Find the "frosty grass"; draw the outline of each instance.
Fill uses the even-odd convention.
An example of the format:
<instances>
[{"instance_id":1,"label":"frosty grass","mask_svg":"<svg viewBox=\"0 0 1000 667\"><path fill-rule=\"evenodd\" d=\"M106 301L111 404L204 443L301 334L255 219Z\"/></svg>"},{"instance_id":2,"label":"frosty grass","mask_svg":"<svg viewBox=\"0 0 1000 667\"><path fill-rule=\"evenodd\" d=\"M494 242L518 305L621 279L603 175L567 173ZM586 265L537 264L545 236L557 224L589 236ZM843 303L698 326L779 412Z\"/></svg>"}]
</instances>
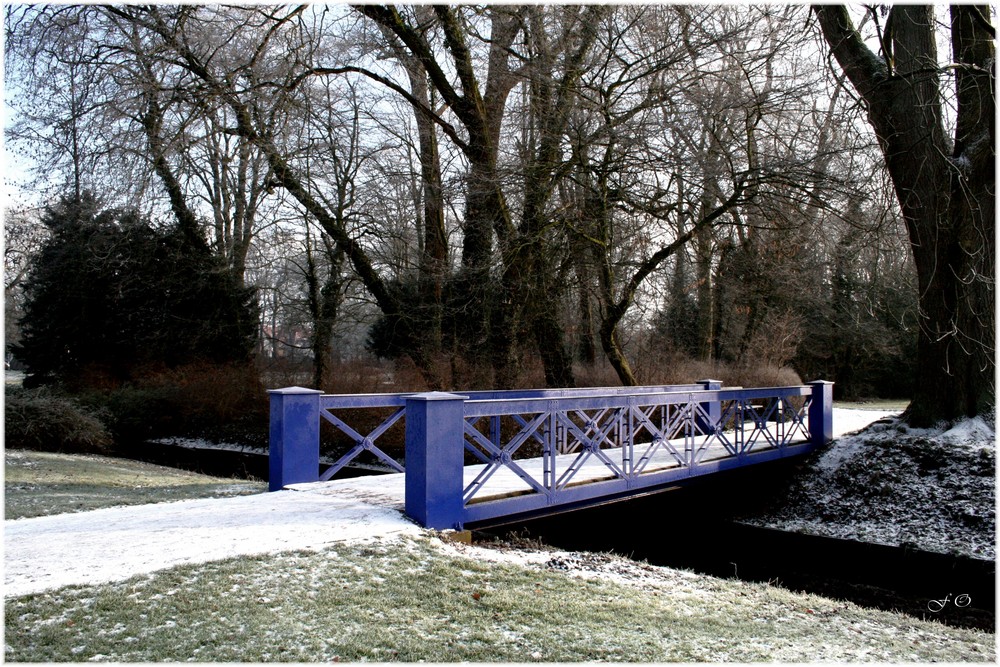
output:
<instances>
[{"instance_id":1,"label":"frosty grass","mask_svg":"<svg viewBox=\"0 0 1000 667\"><path fill-rule=\"evenodd\" d=\"M722 580L602 555L537 550L511 552L444 543L425 537L406 537L324 549L185 566L102 586L69 587L6 601L6 659L10 661L239 661L570 662L587 661L694 662L913 661L989 662L994 659L994 634L956 628L764 585Z\"/></svg>"}]
</instances>

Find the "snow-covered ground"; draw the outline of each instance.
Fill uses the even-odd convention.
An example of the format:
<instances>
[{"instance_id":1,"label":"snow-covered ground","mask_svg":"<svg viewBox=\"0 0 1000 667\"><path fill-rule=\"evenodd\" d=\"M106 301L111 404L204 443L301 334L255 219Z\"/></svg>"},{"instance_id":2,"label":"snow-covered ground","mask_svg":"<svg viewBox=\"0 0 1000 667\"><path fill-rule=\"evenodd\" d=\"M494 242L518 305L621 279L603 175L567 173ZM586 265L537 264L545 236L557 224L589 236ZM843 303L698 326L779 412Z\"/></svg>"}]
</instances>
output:
<instances>
[{"instance_id":1,"label":"snow-covered ground","mask_svg":"<svg viewBox=\"0 0 1000 667\"><path fill-rule=\"evenodd\" d=\"M402 474L341 480L337 482L297 485L286 491L231 498L183 501L9 521L4 521L4 579L6 596L22 595L67 585L109 582L178 565L255 554L318 549L333 543L419 534L422 530L402 515ZM931 462L929 476L917 478L918 486L940 488L962 483L962 466L979 461L975 480L989 480L992 495L994 451L991 428L979 419L946 432L910 431L905 435L892 423L877 424L873 434L841 438L817 459L816 484L827 484L847 474L869 474L873 460L893 461L894 441L906 442L914 457L937 461L935 452L947 452L942 467L952 472L939 479ZM834 415L835 436L855 431L892 413L836 409ZM821 512L813 520L786 518L789 527L818 532L814 525L845 525L851 514L836 514L842 523L836 524ZM980 517L981 496L977 490L976 499L956 515L974 517L973 523L987 520L992 536L993 506L990 502L988 517ZM836 498L829 490L820 505L832 508L836 499L861 518L857 505L874 502L867 496L855 503L846 494ZM940 533L948 536L954 527L943 518L933 524ZM878 486L881 501L895 502L893 487L884 493ZM901 515L885 519L890 524L908 525ZM994 553L977 542L983 556ZM882 475L904 476L887 468ZM800 501L795 507L803 512L807 505ZM980 522L977 534L986 534ZM941 446L922 445L941 441ZM917 543L924 549L934 545ZM968 541L964 533L957 540ZM903 500L899 512L907 508Z\"/></svg>"},{"instance_id":2,"label":"snow-covered ground","mask_svg":"<svg viewBox=\"0 0 1000 667\"><path fill-rule=\"evenodd\" d=\"M951 553L989 560L995 559L996 447L993 420L979 417L932 429L911 429L894 417L881 420L858 434L840 438L829 448L812 456L806 469L800 472L779 505L766 515L747 518L745 522L785 530L944 553Z\"/></svg>"}]
</instances>

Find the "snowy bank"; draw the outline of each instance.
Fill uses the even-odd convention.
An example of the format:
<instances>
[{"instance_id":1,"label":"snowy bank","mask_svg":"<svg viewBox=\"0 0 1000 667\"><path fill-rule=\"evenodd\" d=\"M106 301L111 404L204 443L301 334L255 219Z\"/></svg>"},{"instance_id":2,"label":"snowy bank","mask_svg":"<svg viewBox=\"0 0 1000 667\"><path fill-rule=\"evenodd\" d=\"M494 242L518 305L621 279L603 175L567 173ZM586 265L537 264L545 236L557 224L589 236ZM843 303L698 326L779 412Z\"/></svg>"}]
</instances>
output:
<instances>
[{"instance_id":1,"label":"snowy bank","mask_svg":"<svg viewBox=\"0 0 1000 667\"><path fill-rule=\"evenodd\" d=\"M895 418L881 420L855 435L841 438L812 458L769 514L743 519L748 523L785 530L894 546L908 546L927 551L950 553L989 560L995 559L995 435L992 423L979 417L932 429L912 429Z\"/></svg>"}]
</instances>

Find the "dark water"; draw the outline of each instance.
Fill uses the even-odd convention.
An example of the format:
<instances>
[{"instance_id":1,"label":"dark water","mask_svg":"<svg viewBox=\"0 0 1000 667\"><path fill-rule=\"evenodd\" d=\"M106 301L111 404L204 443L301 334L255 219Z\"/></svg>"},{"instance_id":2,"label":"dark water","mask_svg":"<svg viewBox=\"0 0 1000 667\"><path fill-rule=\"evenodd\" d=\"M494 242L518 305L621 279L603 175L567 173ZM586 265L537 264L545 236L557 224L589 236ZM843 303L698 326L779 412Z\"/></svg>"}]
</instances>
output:
<instances>
[{"instance_id":1,"label":"dark water","mask_svg":"<svg viewBox=\"0 0 1000 667\"><path fill-rule=\"evenodd\" d=\"M123 446L116 454L122 457L224 478L253 479L267 481L269 476L268 458L266 454L209 449L198 449L166 444L146 442ZM372 470L348 466L337 473L337 478L345 478L373 474Z\"/></svg>"},{"instance_id":2,"label":"dark water","mask_svg":"<svg viewBox=\"0 0 1000 667\"><path fill-rule=\"evenodd\" d=\"M536 538L554 547L578 551L611 552L653 564L682 568L721 577L768 583L885 610L893 610L954 625L994 631L995 619L995 562L785 532L745 525L733 518L762 510L782 486L782 479L795 471L792 463L755 469L739 471L696 483L686 488L618 503L480 530L482 538L513 536ZM956 596L968 595L966 607L955 606ZM934 601L949 598L938 611Z\"/></svg>"},{"instance_id":3,"label":"dark water","mask_svg":"<svg viewBox=\"0 0 1000 667\"><path fill-rule=\"evenodd\" d=\"M995 562L797 534L749 526L734 520L763 510L778 497L789 476L795 473L795 462L781 462L711 476L673 491L542 518L475 529L477 540L511 536L536 538L554 547L578 551L611 552L653 564L682 568L716 576L769 583L830 598L849 600L868 607L897 611L954 625L994 631L995 627ZM122 456L216 476L267 480L268 473L267 455L144 443L125 449ZM337 477L371 474L369 469L344 469ZM955 597L965 594L970 601L966 607L955 606ZM947 599L939 611L930 611L928 603Z\"/></svg>"}]
</instances>

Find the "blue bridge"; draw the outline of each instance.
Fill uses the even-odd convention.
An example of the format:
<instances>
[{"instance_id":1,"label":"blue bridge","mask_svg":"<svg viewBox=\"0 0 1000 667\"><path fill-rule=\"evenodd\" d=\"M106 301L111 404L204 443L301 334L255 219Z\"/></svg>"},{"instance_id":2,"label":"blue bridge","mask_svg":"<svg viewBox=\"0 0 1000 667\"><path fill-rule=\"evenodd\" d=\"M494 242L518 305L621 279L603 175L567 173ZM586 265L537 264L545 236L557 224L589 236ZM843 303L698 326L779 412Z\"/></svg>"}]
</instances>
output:
<instances>
[{"instance_id":1,"label":"blue bridge","mask_svg":"<svg viewBox=\"0 0 1000 667\"><path fill-rule=\"evenodd\" d=\"M800 386L761 388L725 388L713 379L694 384L616 388L446 393L327 395L315 390L293 387L271 391L269 489L275 492L289 484L329 480L363 452L369 452L393 470L405 474L405 514L427 528L460 529L513 517L537 516L660 491L695 477L806 453L832 440L832 382L819 381ZM325 420L355 443L347 453L320 474L320 425ZM405 466L379 448L379 438L401 427L405 435Z\"/></svg>"}]
</instances>

